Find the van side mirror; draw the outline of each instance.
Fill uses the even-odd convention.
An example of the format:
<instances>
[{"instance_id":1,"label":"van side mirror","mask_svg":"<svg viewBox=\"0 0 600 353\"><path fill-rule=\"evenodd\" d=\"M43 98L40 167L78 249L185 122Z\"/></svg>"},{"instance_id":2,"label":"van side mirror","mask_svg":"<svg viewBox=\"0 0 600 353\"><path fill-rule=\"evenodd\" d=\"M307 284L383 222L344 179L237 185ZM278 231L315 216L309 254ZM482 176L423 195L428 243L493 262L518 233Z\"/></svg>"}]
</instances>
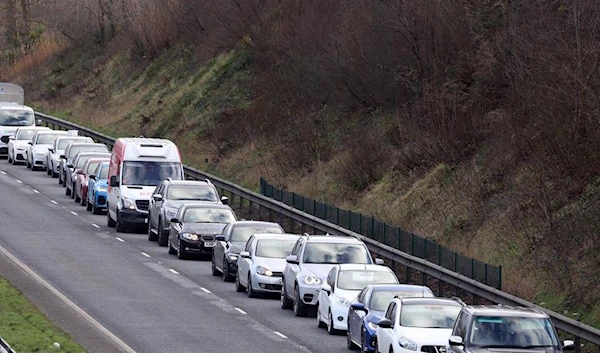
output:
<instances>
[{"instance_id":1,"label":"van side mirror","mask_svg":"<svg viewBox=\"0 0 600 353\"><path fill-rule=\"evenodd\" d=\"M180 220L177 218L171 218L170 221L172 223L180 223Z\"/></svg>"},{"instance_id":2,"label":"van side mirror","mask_svg":"<svg viewBox=\"0 0 600 353\"><path fill-rule=\"evenodd\" d=\"M92 174L88 176L89 179L96 180L96 175Z\"/></svg>"},{"instance_id":3,"label":"van side mirror","mask_svg":"<svg viewBox=\"0 0 600 353\"><path fill-rule=\"evenodd\" d=\"M449 345L452 346L461 346L464 344L463 341L462 337L458 336L450 336L449 339Z\"/></svg>"},{"instance_id":4,"label":"van side mirror","mask_svg":"<svg viewBox=\"0 0 600 353\"><path fill-rule=\"evenodd\" d=\"M156 194L152 195L152 197L155 202L159 202L163 200L163 198L161 194Z\"/></svg>"},{"instance_id":5,"label":"van side mirror","mask_svg":"<svg viewBox=\"0 0 600 353\"><path fill-rule=\"evenodd\" d=\"M40 119L39 119L36 121L36 125L39 126L43 125L42 124L42 120Z\"/></svg>"},{"instance_id":6,"label":"van side mirror","mask_svg":"<svg viewBox=\"0 0 600 353\"><path fill-rule=\"evenodd\" d=\"M225 196L224 196L220 198L222 199L221 200L222 204L227 205L228 205L229 201L229 198Z\"/></svg>"},{"instance_id":7,"label":"van side mirror","mask_svg":"<svg viewBox=\"0 0 600 353\"><path fill-rule=\"evenodd\" d=\"M353 303L352 305L351 303L351 308L355 310L356 311L363 311L367 312L367 309L366 309L364 304L362 303Z\"/></svg>"},{"instance_id":8,"label":"van side mirror","mask_svg":"<svg viewBox=\"0 0 600 353\"><path fill-rule=\"evenodd\" d=\"M114 175L110 177L110 186L113 187L118 187L119 185L119 181L118 181L116 176Z\"/></svg>"},{"instance_id":9,"label":"van side mirror","mask_svg":"<svg viewBox=\"0 0 600 353\"><path fill-rule=\"evenodd\" d=\"M325 291L328 295L333 291L331 286L329 284L325 283L324 282L321 286L321 290Z\"/></svg>"},{"instance_id":10,"label":"van side mirror","mask_svg":"<svg viewBox=\"0 0 600 353\"><path fill-rule=\"evenodd\" d=\"M29 146L30 145L33 145L33 141L28 141Z\"/></svg>"},{"instance_id":11,"label":"van side mirror","mask_svg":"<svg viewBox=\"0 0 600 353\"><path fill-rule=\"evenodd\" d=\"M60 155L61 160L62 159L66 159L66 156L64 155Z\"/></svg>"},{"instance_id":12,"label":"van side mirror","mask_svg":"<svg viewBox=\"0 0 600 353\"><path fill-rule=\"evenodd\" d=\"M384 265L384 260L380 258L376 258L375 260L375 264L378 265Z\"/></svg>"},{"instance_id":13,"label":"van side mirror","mask_svg":"<svg viewBox=\"0 0 600 353\"><path fill-rule=\"evenodd\" d=\"M575 342L572 340L564 340L563 343L563 350L568 351L575 350Z\"/></svg>"},{"instance_id":14,"label":"van side mirror","mask_svg":"<svg viewBox=\"0 0 600 353\"><path fill-rule=\"evenodd\" d=\"M15 140L15 136L11 136L13 135L9 136L9 140Z\"/></svg>"},{"instance_id":15,"label":"van side mirror","mask_svg":"<svg viewBox=\"0 0 600 353\"><path fill-rule=\"evenodd\" d=\"M244 258L250 258L250 253L246 251L242 251L241 253L240 251L240 256Z\"/></svg>"}]
</instances>

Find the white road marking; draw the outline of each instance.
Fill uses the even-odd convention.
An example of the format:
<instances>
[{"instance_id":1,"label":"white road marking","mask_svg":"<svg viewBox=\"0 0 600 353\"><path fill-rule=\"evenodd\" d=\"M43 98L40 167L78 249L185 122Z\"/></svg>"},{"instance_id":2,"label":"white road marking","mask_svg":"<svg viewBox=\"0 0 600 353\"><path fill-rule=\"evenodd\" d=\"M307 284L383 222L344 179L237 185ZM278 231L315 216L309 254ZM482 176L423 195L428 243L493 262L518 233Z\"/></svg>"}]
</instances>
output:
<instances>
[{"instance_id":1,"label":"white road marking","mask_svg":"<svg viewBox=\"0 0 600 353\"><path fill-rule=\"evenodd\" d=\"M54 200L50 200L50 202L56 205L59 205L57 204L59 203Z\"/></svg>"},{"instance_id":2,"label":"white road marking","mask_svg":"<svg viewBox=\"0 0 600 353\"><path fill-rule=\"evenodd\" d=\"M47 282L36 273L4 248L0 246L0 251L26 272L33 278L50 291L66 304L80 315L92 325L106 336L127 353L135 353L137 352L120 339L74 303L63 294Z\"/></svg>"},{"instance_id":3,"label":"white road marking","mask_svg":"<svg viewBox=\"0 0 600 353\"><path fill-rule=\"evenodd\" d=\"M282 338L287 339L288 337L281 333L277 331L274 331L274 333Z\"/></svg>"},{"instance_id":4,"label":"white road marking","mask_svg":"<svg viewBox=\"0 0 600 353\"><path fill-rule=\"evenodd\" d=\"M1 174L5 175L8 174L4 171L0 171Z\"/></svg>"},{"instance_id":5,"label":"white road marking","mask_svg":"<svg viewBox=\"0 0 600 353\"><path fill-rule=\"evenodd\" d=\"M101 227L100 226L96 224L92 224L93 227L100 229Z\"/></svg>"},{"instance_id":6,"label":"white road marking","mask_svg":"<svg viewBox=\"0 0 600 353\"><path fill-rule=\"evenodd\" d=\"M22 181L17 179L16 182L20 184L24 184L23 183Z\"/></svg>"},{"instance_id":7,"label":"white road marking","mask_svg":"<svg viewBox=\"0 0 600 353\"><path fill-rule=\"evenodd\" d=\"M78 213L74 212L75 211L70 211L70 213L76 216L78 216Z\"/></svg>"},{"instance_id":8,"label":"white road marking","mask_svg":"<svg viewBox=\"0 0 600 353\"><path fill-rule=\"evenodd\" d=\"M141 252L142 255L149 258L152 257L150 255L144 252Z\"/></svg>"},{"instance_id":9,"label":"white road marking","mask_svg":"<svg viewBox=\"0 0 600 353\"><path fill-rule=\"evenodd\" d=\"M33 189L32 189L33 192L37 194L41 193L37 190Z\"/></svg>"},{"instance_id":10,"label":"white road marking","mask_svg":"<svg viewBox=\"0 0 600 353\"><path fill-rule=\"evenodd\" d=\"M239 308L236 307L235 310L236 310L242 314L246 315L247 313L243 310Z\"/></svg>"},{"instance_id":11,"label":"white road marking","mask_svg":"<svg viewBox=\"0 0 600 353\"><path fill-rule=\"evenodd\" d=\"M199 288L206 293L210 293L208 294L213 293L211 291L203 287Z\"/></svg>"},{"instance_id":12,"label":"white road marking","mask_svg":"<svg viewBox=\"0 0 600 353\"><path fill-rule=\"evenodd\" d=\"M120 237L116 237L117 240L121 242L125 242L126 241L121 238Z\"/></svg>"},{"instance_id":13,"label":"white road marking","mask_svg":"<svg viewBox=\"0 0 600 353\"><path fill-rule=\"evenodd\" d=\"M177 271L173 269L169 269L169 271L177 275L180 273L178 272Z\"/></svg>"}]
</instances>

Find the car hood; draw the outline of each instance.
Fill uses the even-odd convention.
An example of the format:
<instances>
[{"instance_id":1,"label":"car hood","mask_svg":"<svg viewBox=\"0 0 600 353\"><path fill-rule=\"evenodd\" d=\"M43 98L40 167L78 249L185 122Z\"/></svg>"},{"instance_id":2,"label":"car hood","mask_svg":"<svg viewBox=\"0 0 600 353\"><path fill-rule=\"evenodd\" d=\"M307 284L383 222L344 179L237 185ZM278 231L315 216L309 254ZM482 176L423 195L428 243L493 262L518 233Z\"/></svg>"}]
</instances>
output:
<instances>
[{"instance_id":1,"label":"car hood","mask_svg":"<svg viewBox=\"0 0 600 353\"><path fill-rule=\"evenodd\" d=\"M234 253L238 254L242 251L243 251L246 244L246 242L229 242L229 247L226 252L229 253Z\"/></svg>"},{"instance_id":2,"label":"car hood","mask_svg":"<svg viewBox=\"0 0 600 353\"><path fill-rule=\"evenodd\" d=\"M369 312L366 317L366 320L370 322L377 323L383 319L385 311L369 311Z\"/></svg>"},{"instance_id":3,"label":"car hood","mask_svg":"<svg viewBox=\"0 0 600 353\"><path fill-rule=\"evenodd\" d=\"M0 130L0 134L7 135L14 135L18 127L1 127Z\"/></svg>"},{"instance_id":4,"label":"car hood","mask_svg":"<svg viewBox=\"0 0 600 353\"><path fill-rule=\"evenodd\" d=\"M214 235L221 234L222 230L226 225L226 223L188 223L183 225L183 232L192 232L197 234L206 235Z\"/></svg>"},{"instance_id":5,"label":"car hood","mask_svg":"<svg viewBox=\"0 0 600 353\"><path fill-rule=\"evenodd\" d=\"M255 259L255 263L257 266L261 266L266 268L274 272L282 272L285 268L286 264L286 260L284 259L276 258L272 258L256 257Z\"/></svg>"},{"instance_id":6,"label":"car hood","mask_svg":"<svg viewBox=\"0 0 600 353\"><path fill-rule=\"evenodd\" d=\"M447 346L449 338L452 332L452 328L430 328L408 327L402 327L401 329L402 335L414 342L420 345L428 345L443 346Z\"/></svg>"},{"instance_id":7,"label":"car hood","mask_svg":"<svg viewBox=\"0 0 600 353\"><path fill-rule=\"evenodd\" d=\"M177 209L184 204L189 204L190 202L197 203L209 203L213 204L217 202L212 201L202 200L166 200L163 204L164 207L171 207Z\"/></svg>"},{"instance_id":8,"label":"car hood","mask_svg":"<svg viewBox=\"0 0 600 353\"><path fill-rule=\"evenodd\" d=\"M308 271L312 273L312 275L313 275L319 278L324 282L329 272L335 265L336 264L304 264L303 267L303 271Z\"/></svg>"},{"instance_id":9,"label":"car hood","mask_svg":"<svg viewBox=\"0 0 600 353\"><path fill-rule=\"evenodd\" d=\"M154 186L128 186L122 185L124 186L120 186L121 195L135 200L149 200L153 192L157 188Z\"/></svg>"},{"instance_id":10,"label":"car hood","mask_svg":"<svg viewBox=\"0 0 600 353\"><path fill-rule=\"evenodd\" d=\"M107 179L102 179L98 181L96 181L94 185L97 187L102 187L106 188L108 185Z\"/></svg>"},{"instance_id":11,"label":"car hood","mask_svg":"<svg viewBox=\"0 0 600 353\"><path fill-rule=\"evenodd\" d=\"M488 348L474 347L470 346L472 347L468 347L468 352L471 353L556 353L561 352L555 348L550 347L534 348L527 349L513 348Z\"/></svg>"},{"instance_id":12,"label":"car hood","mask_svg":"<svg viewBox=\"0 0 600 353\"><path fill-rule=\"evenodd\" d=\"M336 288L335 291L335 295L339 297L343 298L349 301L350 302L357 297L361 290L346 290L338 288Z\"/></svg>"},{"instance_id":13,"label":"car hood","mask_svg":"<svg viewBox=\"0 0 600 353\"><path fill-rule=\"evenodd\" d=\"M35 144L37 145L33 145L32 148L36 153L45 152L45 153L49 152L48 149L49 148L53 146L50 144Z\"/></svg>"},{"instance_id":14,"label":"car hood","mask_svg":"<svg viewBox=\"0 0 600 353\"><path fill-rule=\"evenodd\" d=\"M18 147L27 146L30 140L12 140L13 145L14 147Z\"/></svg>"}]
</instances>

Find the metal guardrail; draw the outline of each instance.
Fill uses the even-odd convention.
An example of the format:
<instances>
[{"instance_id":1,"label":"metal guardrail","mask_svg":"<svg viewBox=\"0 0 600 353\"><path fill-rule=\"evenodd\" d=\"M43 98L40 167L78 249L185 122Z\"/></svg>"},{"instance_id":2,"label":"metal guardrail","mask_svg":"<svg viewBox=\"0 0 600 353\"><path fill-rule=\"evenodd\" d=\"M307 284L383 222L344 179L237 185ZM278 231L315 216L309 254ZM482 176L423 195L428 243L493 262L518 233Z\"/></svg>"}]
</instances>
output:
<instances>
[{"instance_id":1,"label":"metal guardrail","mask_svg":"<svg viewBox=\"0 0 600 353\"><path fill-rule=\"evenodd\" d=\"M600 330L539 306L520 298L476 281L435 264L396 249L296 209L278 201L266 197L225 180L185 165L184 169L187 178L202 180L208 178L218 188L230 193L232 205L236 196L240 199L240 206L243 205L243 200L248 200L251 208L253 204L268 210L270 215L274 213L287 218L292 221L305 225L324 233L337 234L343 234L356 237L364 241L372 252L393 262L420 272L425 276L429 276L447 284L494 303L515 306L533 307L548 313L558 329L576 337L576 351L580 350L579 341L581 339L594 344L600 347ZM104 143L112 147L115 139L82 126L44 114L36 113L36 116L52 128L73 129L79 130L82 135L88 136L99 142Z\"/></svg>"}]
</instances>

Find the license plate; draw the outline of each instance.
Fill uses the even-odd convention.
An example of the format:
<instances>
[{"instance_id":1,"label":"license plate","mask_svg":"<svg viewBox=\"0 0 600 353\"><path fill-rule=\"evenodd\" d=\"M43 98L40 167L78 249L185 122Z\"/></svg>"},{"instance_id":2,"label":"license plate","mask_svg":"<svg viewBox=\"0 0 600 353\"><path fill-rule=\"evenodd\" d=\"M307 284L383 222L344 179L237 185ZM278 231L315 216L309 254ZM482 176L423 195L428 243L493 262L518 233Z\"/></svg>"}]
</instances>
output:
<instances>
[{"instance_id":1,"label":"license plate","mask_svg":"<svg viewBox=\"0 0 600 353\"><path fill-rule=\"evenodd\" d=\"M213 247L215 246L215 242L205 242L204 245L206 247Z\"/></svg>"}]
</instances>

